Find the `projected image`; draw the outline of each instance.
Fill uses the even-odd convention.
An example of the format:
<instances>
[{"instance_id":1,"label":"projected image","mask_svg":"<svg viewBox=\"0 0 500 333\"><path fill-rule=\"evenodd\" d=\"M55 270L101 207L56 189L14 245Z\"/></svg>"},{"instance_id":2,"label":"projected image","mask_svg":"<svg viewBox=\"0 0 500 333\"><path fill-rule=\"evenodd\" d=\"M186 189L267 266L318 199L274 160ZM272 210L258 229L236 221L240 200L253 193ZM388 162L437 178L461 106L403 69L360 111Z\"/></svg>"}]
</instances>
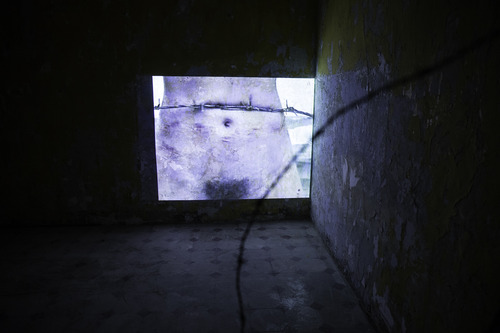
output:
<instances>
[{"instance_id":1,"label":"projected image","mask_svg":"<svg viewBox=\"0 0 500 333\"><path fill-rule=\"evenodd\" d=\"M310 141L312 134L314 87L314 79L209 77L179 77L153 76L153 97L155 108L155 137L159 200L211 200L260 199L296 153L301 152L296 161L266 198L309 198L311 159Z\"/></svg>"}]
</instances>

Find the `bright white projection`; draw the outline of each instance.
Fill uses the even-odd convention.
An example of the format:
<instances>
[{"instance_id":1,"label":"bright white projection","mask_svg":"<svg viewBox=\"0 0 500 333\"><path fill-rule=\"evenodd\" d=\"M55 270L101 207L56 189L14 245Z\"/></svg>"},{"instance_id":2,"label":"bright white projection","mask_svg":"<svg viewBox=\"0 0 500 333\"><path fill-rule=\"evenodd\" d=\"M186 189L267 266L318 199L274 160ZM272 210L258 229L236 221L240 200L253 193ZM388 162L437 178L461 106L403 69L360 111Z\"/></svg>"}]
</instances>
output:
<instances>
[{"instance_id":1,"label":"bright white projection","mask_svg":"<svg viewBox=\"0 0 500 333\"><path fill-rule=\"evenodd\" d=\"M156 153L159 200L211 200L254 199L261 198L295 153L306 147L293 165L269 194L267 198L300 198L309 197L310 182L312 121L314 94L314 79L209 77L173 77L153 76L153 102L155 106L155 125Z\"/></svg>"}]
</instances>

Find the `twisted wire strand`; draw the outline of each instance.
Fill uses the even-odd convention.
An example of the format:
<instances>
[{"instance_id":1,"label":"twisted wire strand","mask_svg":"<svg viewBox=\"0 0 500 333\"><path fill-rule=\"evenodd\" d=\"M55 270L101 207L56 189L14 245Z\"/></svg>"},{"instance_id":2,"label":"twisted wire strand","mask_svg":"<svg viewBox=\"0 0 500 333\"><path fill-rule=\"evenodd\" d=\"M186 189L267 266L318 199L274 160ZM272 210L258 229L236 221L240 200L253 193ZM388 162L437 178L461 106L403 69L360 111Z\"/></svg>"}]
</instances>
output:
<instances>
[{"instance_id":1,"label":"twisted wire strand","mask_svg":"<svg viewBox=\"0 0 500 333\"><path fill-rule=\"evenodd\" d=\"M162 106L155 106L155 110L171 109L184 108L191 108L196 111L201 111L205 109L219 109L229 111L237 111L268 112L291 113L303 115L311 118L314 116L310 113L309 113L295 109L294 107L288 107L280 109L276 109L268 107L259 107L248 105L236 105L214 104L194 104L192 105L184 105Z\"/></svg>"}]
</instances>

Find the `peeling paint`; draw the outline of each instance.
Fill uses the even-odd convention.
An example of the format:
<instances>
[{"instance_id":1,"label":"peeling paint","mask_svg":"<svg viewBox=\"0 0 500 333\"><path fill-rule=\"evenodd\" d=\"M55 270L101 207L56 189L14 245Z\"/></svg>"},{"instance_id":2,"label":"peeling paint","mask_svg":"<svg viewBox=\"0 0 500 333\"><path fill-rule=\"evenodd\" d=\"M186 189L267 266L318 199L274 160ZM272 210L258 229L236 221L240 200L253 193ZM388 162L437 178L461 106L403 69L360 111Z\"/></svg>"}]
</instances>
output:
<instances>
[{"instance_id":1,"label":"peeling paint","mask_svg":"<svg viewBox=\"0 0 500 333\"><path fill-rule=\"evenodd\" d=\"M342 165L342 177L343 185L345 186L347 181L347 177L349 168L348 167L347 161L344 157L344 163Z\"/></svg>"},{"instance_id":2,"label":"peeling paint","mask_svg":"<svg viewBox=\"0 0 500 333\"><path fill-rule=\"evenodd\" d=\"M351 169L349 173L350 178L349 181L349 186L351 189L356 186L360 178L356 176L356 169Z\"/></svg>"},{"instance_id":3,"label":"peeling paint","mask_svg":"<svg viewBox=\"0 0 500 333\"><path fill-rule=\"evenodd\" d=\"M497 260L499 231L490 221L500 219L493 198L498 197L500 161L492 157L498 146L498 111L498 62L493 54L500 52L499 42L472 53L459 62L421 79L379 95L365 105L360 105L339 118L314 145L312 196L312 217L366 308L382 331L397 332L453 332L488 331L493 318L500 312L500 288L493 280L487 265ZM315 113L317 126L341 107L390 81L412 73L436 62L494 28L495 17L492 12L499 12L498 4L482 2L472 7L456 3L448 4L412 0L401 2L353 1L323 1L319 43L330 46L318 50Z\"/></svg>"}]
</instances>

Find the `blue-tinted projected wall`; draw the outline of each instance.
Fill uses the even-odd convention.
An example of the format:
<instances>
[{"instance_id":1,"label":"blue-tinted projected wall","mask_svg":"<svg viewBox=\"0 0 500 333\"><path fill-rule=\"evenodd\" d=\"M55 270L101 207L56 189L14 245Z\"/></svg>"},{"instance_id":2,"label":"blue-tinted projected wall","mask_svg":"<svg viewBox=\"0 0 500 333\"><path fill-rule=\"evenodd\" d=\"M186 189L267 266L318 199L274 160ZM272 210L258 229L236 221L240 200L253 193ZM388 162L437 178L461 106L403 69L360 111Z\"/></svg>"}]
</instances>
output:
<instances>
[{"instance_id":1,"label":"blue-tinted projected wall","mask_svg":"<svg viewBox=\"0 0 500 333\"><path fill-rule=\"evenodd\" d=\"M312 120L314 93L314 79L212 77L171 77L153 76L155 115L155 134L159 200L207 200L230 199L254 199L261 198L295 153L306 147L293 165L274 189L269 193L268 198L298 198L309 197L310 180Z\"/></svg>"}]
</instances>

